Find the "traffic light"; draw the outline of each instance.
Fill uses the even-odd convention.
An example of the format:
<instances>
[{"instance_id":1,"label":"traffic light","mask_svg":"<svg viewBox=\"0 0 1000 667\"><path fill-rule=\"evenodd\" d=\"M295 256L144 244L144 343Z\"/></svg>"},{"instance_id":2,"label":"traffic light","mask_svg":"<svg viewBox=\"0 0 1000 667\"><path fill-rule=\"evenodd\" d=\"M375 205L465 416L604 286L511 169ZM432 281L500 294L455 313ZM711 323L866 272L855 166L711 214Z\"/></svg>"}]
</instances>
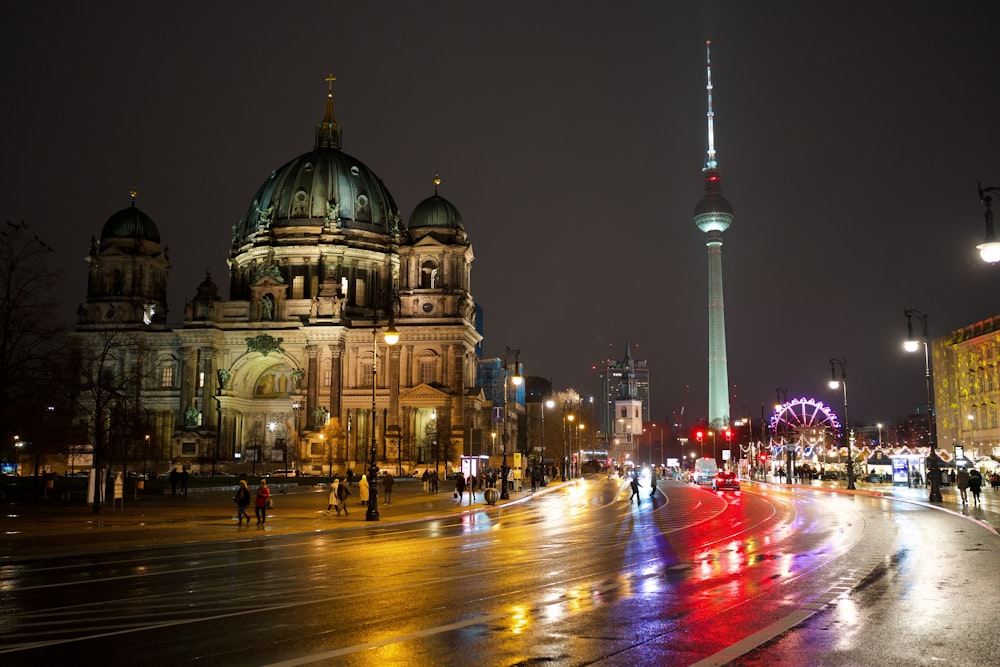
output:
<instances>
[{"instance_id":1,"label":"traffic light","mask_svg":"<svg viewBox=\"0 0 1000 667\"><path fill-rule=\"evenodd\" d=\"M702 442L704 434L702 430L697 430L695 434L696 439L700 442Z\"/></svg>"},{"instance_id":2,"label":"traffic light","mask_svg":"<svg viewBox=\"0 0 1000 667\"><path fill-rule=\"evenodd\" d=\"M727 441L730 441L732 436L732 431L728 428L727 428L724 433L725 437Z\"/></svg>"}]
</instances>

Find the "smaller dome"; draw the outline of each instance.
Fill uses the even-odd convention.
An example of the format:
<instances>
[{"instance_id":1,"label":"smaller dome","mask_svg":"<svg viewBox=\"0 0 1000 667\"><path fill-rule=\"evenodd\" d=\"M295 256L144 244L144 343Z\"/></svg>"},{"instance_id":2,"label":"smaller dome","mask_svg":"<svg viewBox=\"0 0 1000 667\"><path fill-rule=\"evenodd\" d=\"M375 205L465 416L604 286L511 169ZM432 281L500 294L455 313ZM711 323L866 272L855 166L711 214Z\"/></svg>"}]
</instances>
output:
<instances>
[{"instance_id":1,"label":"smaller dome","mask_svg":"<svg viewBox=\"0 0 1000 667\"><path fill-rule=\"evenodd\" d=\"M101 241L112 238L131 238L151 241L157 243L161 242L158 229L150 217L135 207L134 200L131 206L116 213L109 218L102 229L101 236Z\"/></svg>"},{"instance_id":2,"label":"smaller dome","mask_svg":"<svg viewBox=\"0 0 1000 667\"><path fill-rule=\"evenodd\" d=\"M464 231L463 221L460 213L456 207L446 199L436 193L419 203L415 208L410 218L408 226L409 229L432 227L454 229Z\"/></svg>"}]
</instances>

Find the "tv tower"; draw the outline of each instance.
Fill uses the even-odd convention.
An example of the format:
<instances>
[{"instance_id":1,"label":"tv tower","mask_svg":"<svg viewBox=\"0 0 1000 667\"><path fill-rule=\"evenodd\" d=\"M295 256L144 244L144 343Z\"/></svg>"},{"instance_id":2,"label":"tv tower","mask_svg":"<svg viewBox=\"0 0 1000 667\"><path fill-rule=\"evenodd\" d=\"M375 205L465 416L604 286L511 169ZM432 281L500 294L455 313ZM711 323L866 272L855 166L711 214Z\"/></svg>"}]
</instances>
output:
<instances>
[{"instance_id":1,"label":"tv tower","mask_svg":"<svg viewBox=\"0 0 1000 667\"><path fill-rule=\"evenodd\" d=\"M730 423L730 411L723 292L722 263L722 233L728 229L733 219L732 205L722 196L721 173L717 165L714 141L714 115L712 103L712 92L710 46L712 42L706 41L707 65L707 119L708 141L707 157L703 172L704 195L695 208L694 220L699 229L706 234L709 265L709 299L708 308L709 342L708 354L709 386L708 421L711 427L718 428Z\"/></svg>"}]
</instances>

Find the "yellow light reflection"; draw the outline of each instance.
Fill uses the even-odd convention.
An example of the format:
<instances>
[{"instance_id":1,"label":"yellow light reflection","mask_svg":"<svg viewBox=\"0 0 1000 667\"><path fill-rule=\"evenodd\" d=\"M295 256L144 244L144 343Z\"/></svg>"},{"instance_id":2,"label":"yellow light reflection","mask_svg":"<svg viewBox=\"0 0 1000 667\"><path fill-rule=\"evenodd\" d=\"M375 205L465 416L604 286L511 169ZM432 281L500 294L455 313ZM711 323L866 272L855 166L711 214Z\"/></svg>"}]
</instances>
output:
<instances>
[{"instance_id":1,"label":"yellow light reflection","mask_svg":"<svg viewBox=\"0 0 1000 667\"><path fill-rule=\"evenodd\" d=\"M528 612L528 608L522 605L519 605L512 608L510 619L510 631L514 634L522 634L527 628L529 624Z\"/></svg>"}]
</instances>

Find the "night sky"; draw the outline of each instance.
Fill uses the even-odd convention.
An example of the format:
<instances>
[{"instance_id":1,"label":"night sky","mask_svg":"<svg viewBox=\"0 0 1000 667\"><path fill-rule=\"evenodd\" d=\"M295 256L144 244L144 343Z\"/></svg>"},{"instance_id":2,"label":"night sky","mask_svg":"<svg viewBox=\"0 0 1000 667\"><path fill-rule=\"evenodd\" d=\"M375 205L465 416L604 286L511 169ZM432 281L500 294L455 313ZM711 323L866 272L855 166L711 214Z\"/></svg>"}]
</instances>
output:
<instances>
[{"instance_id":1,"label":"night sky","mask_svg":"<svg viewBox=\"0 0 1000 667\"><path fill-rule=\"evenodd\" d=\"M932 338L1000 312L1000 267L982 264L975 249L985 233L975 182L1000 186L1000 3L993 1L767 2L329 2L7 3L0 29L4 141L0 173L0 219L25 222L57 251L67 324L84 296L88 243L113 213L129 205L129 188L138 188L137 206L153 218L170 253L169 321L178 323L207 266L226 297L230 232L272 170L312 148L330 71L345 150L381 176L407 221L416 203L432 194L435 172L443 179L440 192L460 209L474 249L473 295L485 310L486 355L518 347L525 371L591 396L599 391L595 363L623 356L626 339L651 368L652 418L663 421L680 408L686 385L688 420L707 413L707 258L703 235L692 222L706 153L705 40L711 38L717 158L735 218L722 247L733 418L771 408L778 388L827 401L840 413L842 394L827 388L830 357L847 358L851 422L891 422L925 403L923 356L903 353L904 307L928 312Z\"/></svg>"}]
</instances>

